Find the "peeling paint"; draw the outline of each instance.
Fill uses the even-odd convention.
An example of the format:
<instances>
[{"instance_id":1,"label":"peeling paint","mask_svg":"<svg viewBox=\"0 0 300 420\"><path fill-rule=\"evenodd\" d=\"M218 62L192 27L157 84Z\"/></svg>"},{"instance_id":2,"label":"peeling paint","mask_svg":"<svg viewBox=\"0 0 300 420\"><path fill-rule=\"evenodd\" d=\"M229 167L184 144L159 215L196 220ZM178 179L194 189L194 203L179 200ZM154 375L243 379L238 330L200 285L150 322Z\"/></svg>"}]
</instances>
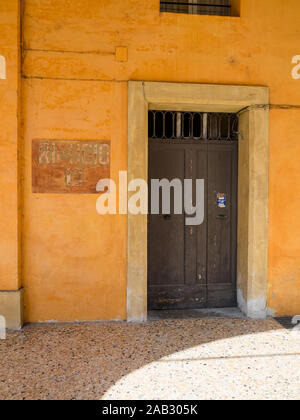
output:
<instances>
[{"instance_id":1,"label":"peeling paint","mask_svg":"<svg viewBox=\"0 0 300 420\"><path fill-rule=\"evenodd\" d=\"M4 56L0 55L0 79L5 80L6 78L6 60Z\"/></svg>"}]
</instances>

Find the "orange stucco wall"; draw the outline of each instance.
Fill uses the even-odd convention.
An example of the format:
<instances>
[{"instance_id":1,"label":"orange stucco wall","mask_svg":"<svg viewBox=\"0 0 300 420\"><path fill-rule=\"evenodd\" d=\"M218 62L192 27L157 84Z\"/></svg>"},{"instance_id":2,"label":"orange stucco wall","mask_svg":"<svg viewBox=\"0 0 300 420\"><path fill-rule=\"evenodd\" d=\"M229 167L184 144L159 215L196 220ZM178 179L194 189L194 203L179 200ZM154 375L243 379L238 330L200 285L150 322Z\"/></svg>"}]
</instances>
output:
<instances>
[{"instance_id":1,"label":"orange stucco wall","mask_svg":"<svg viewBox=\"0 0 300 420\"><path fill-rule=\"evenodd\" d=\"M300 105L300 81L292 78L292 57L300 53L300 35L299 30L300 0L241 0L241 17L224 17L159 14L159 0L25 0L23 18L24 48L22 90L22 137L24 165L23 170L24 185L22 197L22 284L25 288L25 316L27 321L119 319L126 319L126 216L99 216L96 212L96 195L56 195L31 193L31 143L33 138L66 139L110 139L112 148L112 176L117 179L118 171L127 169L127 80L138 80L224 84L262 85L270 87L271 104ZM299 220L300 192L299 158L300 110L278 109L270 111L270 209L268 305L275 314L284 315L300 313L300 224ZM0 5L0 52L4 49L11 62L8 81L0 81L1 137L1 187L4 192L1 208L1 227L5 233L0 242L2 255L6 255L6 262L0 261L0 289L16 287L16 155L17 124L16 117L17 61L16 28L13 23L9 29L2 23L11 16L14 23L17 18L17 1L11 0ZM116 61L115 48L128 47L128 61ZM4 94L10 96L11 117L3 98ZM12 221L11 229L4 221Z\"/></svg>"},{"instance_id":2,"label":"orange stucco wall","mask_svg":"<svg viewBox=\"0 0 300 420\"><path fill-rule=\"evenodd\" d=\"M19 31L20 25L19 4L18 0L0 1L0 55L5 58L6 66L6 78L0 78L0 256L0 290L18 290L20 285L19 254L20 245L19 226L19 203L18 186L19 182L18 165L18 142L19 130L18 111L20 79L19 66L19 52L20 42Z\"/></svg>"},{"instance_id":3,"label":"orange stucco wall","mask_svg":"<svg viewBox=\"0 0 300 420\"><path fill-rule=\"evenodd\" d=\"M275 110L271 111L270 132L270 206L269 259L269 281L268 306L274 312L280 315L294 315L300 313L300 222L299 218L300 212L300 169L299 165L300 159L300 109L292 111L281 111ZM298 93L300 89L300 80L298 80Z\"/></svg>"}]
</instances>

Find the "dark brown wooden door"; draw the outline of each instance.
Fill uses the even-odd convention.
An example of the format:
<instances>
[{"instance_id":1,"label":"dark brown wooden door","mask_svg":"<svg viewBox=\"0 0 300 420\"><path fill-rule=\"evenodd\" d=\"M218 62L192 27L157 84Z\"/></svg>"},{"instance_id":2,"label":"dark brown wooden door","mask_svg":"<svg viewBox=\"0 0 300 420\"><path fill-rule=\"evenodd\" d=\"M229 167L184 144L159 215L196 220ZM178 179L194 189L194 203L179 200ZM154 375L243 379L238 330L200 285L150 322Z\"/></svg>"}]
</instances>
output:
<instances>
[{"instance_id":1,"label":"dark brown wooden door","mask_svg":"<svg viewBox=\"0 0 300 420\"><path fill-rule=\"evenodd\" d=\"M229 141L188 141L149 139L149 186L152 179L180 179L183 184L184 179L199 179L205 179L205 222L197 226L186 226L184 214L174 214L173 195L171 193L171 215L164 215L160 207L160 214L148 216L148 309L193 309L209 307L228 307L236 305L236 262L237 198L237 142ZM151 194L149 194L149 211L151 208Z\"/></svg>"}]
</instances>

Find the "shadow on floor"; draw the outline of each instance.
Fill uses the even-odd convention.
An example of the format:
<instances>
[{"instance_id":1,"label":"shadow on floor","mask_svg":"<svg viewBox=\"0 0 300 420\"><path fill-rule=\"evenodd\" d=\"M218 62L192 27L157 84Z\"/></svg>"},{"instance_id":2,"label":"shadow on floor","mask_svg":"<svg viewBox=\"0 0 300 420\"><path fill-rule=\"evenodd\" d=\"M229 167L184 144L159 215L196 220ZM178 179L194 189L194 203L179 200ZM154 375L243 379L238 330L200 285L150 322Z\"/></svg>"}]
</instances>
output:
<instances>
[{"instance_id":1,"label":"shadow on floor","mask_svg":"<svg viewBox=\"0 0 300 420\"><path fill-rule=\"evenodd\" d=\"M278 356L290 364L290 357L297 356L299 348L293 344L286 349L288 332L273 320L257 320L221 318L194 318L195 313L191 312L191 319L152 320L158 315L153 313L151 321L143 324L131 324L123 322L68 324L50 324L28 325L21 331L9 333L7 339L0 342L0 399L95 399L106 398L127 399L134 398L139 399L152 397L161 399L186 397L199 399L208 398L211 392L221 395L226 386L217 391L221 378L225 376L229 382L228 389L232 389L231 379L237 381L237 391L241 389L239 376L241 371L251 376L249 369L242 360L246 359L248 364L252 359L254 372L265 357ZM279 385L270 380L270 390ZM225 359L228 364L228 379L225 373ZM121 390L118 395L118 385L122 381ZM287 372L287 367L282 364L283 372ZM237 359L235 363L244 363L234 367L233 363ZM273 372L274 382L279 381ZM252 384L255 392L257 386ZM201 379L204 383L197 383ZM213 385L214 379L217 385Z\"/></svg>"}]
</instances>

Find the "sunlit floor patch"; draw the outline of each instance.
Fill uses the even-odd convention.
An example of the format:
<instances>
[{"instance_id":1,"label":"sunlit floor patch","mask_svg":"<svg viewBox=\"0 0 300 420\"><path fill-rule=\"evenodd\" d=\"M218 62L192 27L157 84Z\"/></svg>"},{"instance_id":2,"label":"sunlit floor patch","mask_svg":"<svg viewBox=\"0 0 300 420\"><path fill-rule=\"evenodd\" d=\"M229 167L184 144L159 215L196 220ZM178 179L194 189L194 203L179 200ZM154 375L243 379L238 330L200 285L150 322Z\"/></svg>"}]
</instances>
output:
<instances>
[{"instance_id":1,"label":"sunlit floor patch","mask_svg":"<svg viewBox=\"0 0 300 420\"><path fill-rule=\"evenodd\" d=\"M71 324L28 325L21 331L8 333L6 340L0 340L0 399L73 399L77 400L122 399L256 399L300 399L300 336L292 333L273 320L262 320L207 318L199 319L154 321L143 324L129 324L124 322Z\"/></svg>"},{"instance_id":2,"label":"sunlit floor patch","mask_svg":"<svg viewBox=\"0 0 300 420\"><path fill-rule=\"evenodd\" d=\"M300 342L293 341L292 337L274 331L230 338L198 346L170 355L141 368L122 379L105 394L104 399L156 399L160 400L169 399L280 399L300 399Z\"/></svg>"}]
</instances>

